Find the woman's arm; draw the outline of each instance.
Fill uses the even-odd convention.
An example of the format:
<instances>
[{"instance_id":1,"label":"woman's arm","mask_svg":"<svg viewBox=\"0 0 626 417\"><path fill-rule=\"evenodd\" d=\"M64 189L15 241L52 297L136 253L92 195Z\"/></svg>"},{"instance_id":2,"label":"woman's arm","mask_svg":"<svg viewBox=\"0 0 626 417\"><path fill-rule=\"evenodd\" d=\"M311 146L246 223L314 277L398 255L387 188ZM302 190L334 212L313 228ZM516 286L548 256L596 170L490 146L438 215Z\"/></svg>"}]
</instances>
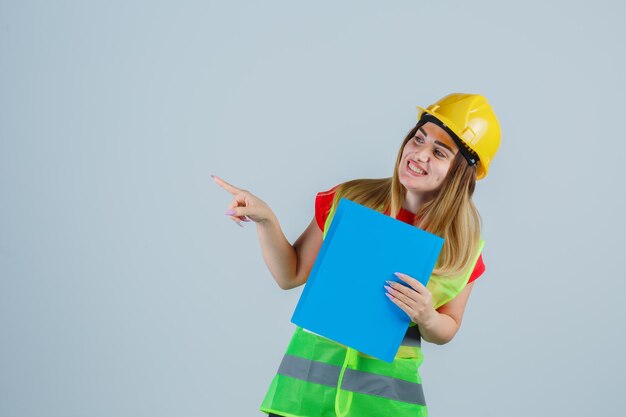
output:
<instances>
[{"instance_id":1,"label":"woman's arm","mask_svg":"<svg viewBox=\"0 0 626 417\"><path fill-rule=\"evenodd\" d=\"M450 341L455 335L460 327L467 302L474 284L470 283L452 300L435 310L432 305L432 295L428 289L417 280L405 274L397 273L397 276L411 286L411 289L399 283L388 282L388 297L405 312L419 327L420 333L423 339L429 342L442 345Z\"/></svg>"},{"instance_id":2,"label":"woman's arm","mask_svg":"<svg viewBox=\"0 0 626 417\"><path fill-rule=\"evenodd\" d=\"M216 183L230 193L233 197L225 214L241 226L241 222L251 220L256 223L258 236L264 260L276 282L283 289L290 289L298 286L306 282L322 243L323 237L314 217L310 224L293 245L286 239L276 216L266 203L248 191L238 188L216 176L212 175Z\"/></svg>"},{"instance_id":3,"label":"woman's arm","mask_svg":"<svg viewBox=\"0 0 626 417\"><path fill-rule=\"evenodd\" d=\"M258 237L265 262L272 275L280 287L285 290L297 287L305 283L308 277L323 241L323 236L314 217L309 225L293 245L289 243L283 233L275 216L272 220L257 223Z\"/></svg>"},{"instance_id":4,"label":"woman's arm","mask_svg":"<svg viewBox=\"0 0 626 417\"><path fill-rule=\"evenodd\" d=\"M447 343L455 336L460 327L469 296L472 290L474 282L468 284L456 297L444 305L438 308L431 321L422 324L418 324L422 338L425 340L439 345Z\"/></svg>"}]
</instances>

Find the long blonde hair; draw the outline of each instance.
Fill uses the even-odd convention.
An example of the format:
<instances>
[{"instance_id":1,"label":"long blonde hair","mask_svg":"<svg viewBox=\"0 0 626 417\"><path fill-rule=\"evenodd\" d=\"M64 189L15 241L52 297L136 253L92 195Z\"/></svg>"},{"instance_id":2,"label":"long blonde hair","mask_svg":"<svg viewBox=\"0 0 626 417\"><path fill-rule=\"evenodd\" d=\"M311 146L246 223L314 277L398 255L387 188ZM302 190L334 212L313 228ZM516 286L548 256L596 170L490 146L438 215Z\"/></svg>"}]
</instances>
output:
<instances>
[{"instance_id":1,"label":"long blonde hair","mask_svg":"<svg viewBox=\"0 0 626 417\"><path fill-rule=\"evenodd\" d=\"M414 225L419 228L444 238L444 244L433 273L440 276L454 276L466 271L473 266L480 239L480 216L472 201L476 178L476 166L470 166L461 154L457 152L441 187L433 199L423 204L416 215ZM381 212L389 211L390 216L395 218L401 209L405 199L406 189L399 181L398 171L404 147L408 141L412 139L418 129L417 125L407 134L398 152L392 178L370 179L356 179L341 184L336 190L333 202L335 206L342 197Z\"/></svg>"}]
</instances>

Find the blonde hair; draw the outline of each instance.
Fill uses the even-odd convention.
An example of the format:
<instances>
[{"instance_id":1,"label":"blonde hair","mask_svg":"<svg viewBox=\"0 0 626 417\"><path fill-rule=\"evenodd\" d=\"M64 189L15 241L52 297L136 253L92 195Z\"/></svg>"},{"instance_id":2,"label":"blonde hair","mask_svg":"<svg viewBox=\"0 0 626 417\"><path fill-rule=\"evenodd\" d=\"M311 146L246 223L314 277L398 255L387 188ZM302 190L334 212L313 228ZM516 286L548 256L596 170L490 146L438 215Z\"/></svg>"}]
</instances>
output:
<instances>
[{"instance_id":1,"label":"blonde hair","mask_svg":"<svg viewBox=\"0 0 626 417\"><path fill-rule=\"evenodd\" d=\"M441 276L454 276L466 271L473 266L480 239L480 216L472 201L476 178L476 166L470 166L461 154L457 152L441 187L434 198L423 204L416 215L414 225L419 228L444 238L444 244L432 274ZM340 184L336 190L333 202L335 206L342 197L381 212L389 211L390 216L396 217L403 205L407 189L399 181L398 170L404 147L417 131L417 125L407 134L398 152L392 178L370 179L356 179Z\"/></svg>"}]
</instances>

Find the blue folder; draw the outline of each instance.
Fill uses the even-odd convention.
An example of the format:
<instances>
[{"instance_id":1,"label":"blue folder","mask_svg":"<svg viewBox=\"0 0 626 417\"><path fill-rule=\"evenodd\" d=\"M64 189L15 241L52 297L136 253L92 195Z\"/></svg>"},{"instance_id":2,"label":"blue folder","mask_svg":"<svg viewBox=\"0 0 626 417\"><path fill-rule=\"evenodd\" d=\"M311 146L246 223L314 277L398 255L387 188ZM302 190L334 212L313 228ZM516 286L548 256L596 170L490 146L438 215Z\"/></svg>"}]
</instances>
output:
<instances>
[{"instance_id":1,"label":"blue folder","mask_svg":"<svg viewBox=\"0 0 626 417\"><path fill-rule=\"evenodd\" d=\"M387 362L393 361L410 323L409 316L385 296L386 280L405 283L393 274L401 271L426 285L434 267L444 241L439 237L376 211L343 198L340 201L291 320L296 325L359 351Z\"/></svg>"}]
</instances>

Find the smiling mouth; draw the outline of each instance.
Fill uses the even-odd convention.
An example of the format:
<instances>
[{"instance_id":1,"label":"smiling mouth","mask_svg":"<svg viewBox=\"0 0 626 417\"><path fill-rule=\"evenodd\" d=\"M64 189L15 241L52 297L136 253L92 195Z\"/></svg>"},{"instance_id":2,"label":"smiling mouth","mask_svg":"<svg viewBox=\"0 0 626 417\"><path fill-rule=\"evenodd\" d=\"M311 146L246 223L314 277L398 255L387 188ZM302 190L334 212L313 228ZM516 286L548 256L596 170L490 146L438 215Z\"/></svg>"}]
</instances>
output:
<instances>
[{"instance_id":1,"label":"smiling mouth","mask_svg":"<svg viewBox=\"0 0 626 417\"><path fill-rule=\"evenodd\" d=\"M418 175L427 175L427 172L420 168L416 165L414 165L412 161L409 160L407 163L407 166L410 171Z\"/></svg>"}]
</instances>

